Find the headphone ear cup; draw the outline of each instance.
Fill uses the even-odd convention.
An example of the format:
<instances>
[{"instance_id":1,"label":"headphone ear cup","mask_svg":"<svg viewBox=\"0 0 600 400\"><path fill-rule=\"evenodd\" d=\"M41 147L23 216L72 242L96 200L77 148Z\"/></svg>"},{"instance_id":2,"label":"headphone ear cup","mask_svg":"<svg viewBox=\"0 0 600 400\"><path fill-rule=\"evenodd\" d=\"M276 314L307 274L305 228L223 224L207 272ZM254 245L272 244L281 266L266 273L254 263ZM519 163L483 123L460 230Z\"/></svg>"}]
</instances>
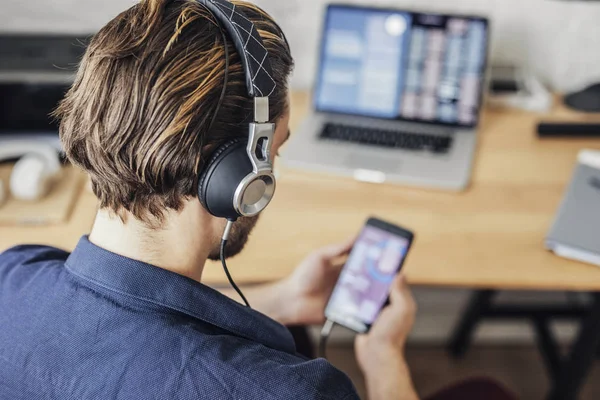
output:
<instances>
[{"instance_id":1,"label":"headphone ear cup","mask_svg":"<svg viewBox=\"0 0 600 400\"><path fill-rule=\"evenodd\" d=\"M234 199L235 193L242 180L252 173L253 168L247 153L246 147L247 142L239 140L232 140L219 147L215 152L199 177L198 192L198 196L201 203L213 216L221 218L236 219L241 215L235 210L234 203Z\"/></svg>"},{"instance_id":2,"label":"headphone ear cup","mask_svg":"<svg viewBox=\"0 0 600 400\"><path fill-rule=\"evenodd\" d=\"M206 188L206 183L214 168L216 162L223 153L232 146L240 141L237 139L233 139L226 142L215 150L209 159L209 160L203 167L199 174L198 180L199 179L197 188L199 201L200 201L204 208L208 209L205 198Z\"/></svg>"}]
</instances>

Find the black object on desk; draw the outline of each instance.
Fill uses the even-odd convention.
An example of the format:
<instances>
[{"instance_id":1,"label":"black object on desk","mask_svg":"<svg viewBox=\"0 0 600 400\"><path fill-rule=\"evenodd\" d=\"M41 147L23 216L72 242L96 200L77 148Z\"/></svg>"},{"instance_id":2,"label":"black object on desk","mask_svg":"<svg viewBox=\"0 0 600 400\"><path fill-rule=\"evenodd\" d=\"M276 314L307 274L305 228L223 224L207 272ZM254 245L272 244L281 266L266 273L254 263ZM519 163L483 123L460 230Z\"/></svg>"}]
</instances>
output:
<instances>
[{"instance_id":1,"label":"black object on desk","mask_svg":"<svg viewBox=\"0 0 600 400\"><path fill-rule=\"evenodd\" d=\"M547 137L550 138L554 137L555 138L561 137L566 138L591 138L596 137L600 138L600 122L596 123L571 123L543 122L543 121L538 124L537 131L539 137L543 138Z\"/></svg>"},{"instance_id":2,"label":"black object on desk","mask_svg":"<svg viewBox=\"0 0 600 400\"><path fill-rule=\"evenodd\" d=\"M591 85L580 91L574 92L565 96L564 103L568 106L576 110L587 112L600 112L600 82L595 84Z\"/></svg>"}]
</instances>

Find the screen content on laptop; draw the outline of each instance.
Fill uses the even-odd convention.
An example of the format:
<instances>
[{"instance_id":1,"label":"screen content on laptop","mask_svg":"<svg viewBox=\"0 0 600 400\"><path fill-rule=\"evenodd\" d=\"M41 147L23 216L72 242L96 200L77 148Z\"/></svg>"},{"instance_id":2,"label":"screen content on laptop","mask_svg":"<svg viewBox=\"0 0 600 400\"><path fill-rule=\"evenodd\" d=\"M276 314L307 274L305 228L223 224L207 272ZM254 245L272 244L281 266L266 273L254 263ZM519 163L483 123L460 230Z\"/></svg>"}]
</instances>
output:
<instances>
[{"instance_id":1,"label":"screen content on laptop","mask_svg":"<svg viewBox=\"0 0 600 400\"><path fill-rule=\"evenodd\" d=\"M315 106L318 111L340 113L464 126L474 126L477 122L481 98L481 89L484 79L487 51L487 20L475 17L462 17L333 5L328 7L325 25L315 98Z\"/></svg>"}]
</instances>

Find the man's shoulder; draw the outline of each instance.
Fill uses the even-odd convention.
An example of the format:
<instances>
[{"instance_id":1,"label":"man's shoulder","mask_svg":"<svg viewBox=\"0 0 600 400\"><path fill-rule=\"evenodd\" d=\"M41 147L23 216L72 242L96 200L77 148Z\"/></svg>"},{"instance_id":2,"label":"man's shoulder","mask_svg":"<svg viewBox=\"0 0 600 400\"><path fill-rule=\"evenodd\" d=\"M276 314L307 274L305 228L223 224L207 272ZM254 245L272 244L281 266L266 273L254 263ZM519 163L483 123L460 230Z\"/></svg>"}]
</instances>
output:
<instances>
[{"instance_id":1,"label":"man's shoulder","mask_svg":"<svg viewBox=\"0 0 600 400\"><path fill-rule=\"evenodd\" d=\"M319 358L320 359L306 360L301 362L291 367L291 372L300 377L299 385L295 388L289 388L297 393L287 398L326 400L324 399L358 400L359 398L352 382L347 375L335 367L325 359Z\"/></svg>"},{"instance_id":2,"label":"man's shoulder","mask_svg":"<svg viewBox=\"0 0 600 400\"><path fill-rule=\"evenodd\" d=\"M218 335L204 339L201 348L192 352L194 361L188 364L191 368L209 369L211 373L222 373L226 377L227 392L234 394L234 398L255 399L317 399L321 400L336 399L348 400L359 398L351 381L347 376L324 359L307 359L301 356L269 348L261 344L238 337ZM194 376L206 376L198 371L194 371Z\"/></svg>"},{"instance_id":3,"label":"man's shoulder","mask_svg":"<svg viewBox=\"0 0 600 400\"><path fill-rule=\"evenodd\" d=\"M37 245L18 245L0 253L0 273L21 265L29 265L42 262L48 262L57 261L64 262L70 254L63 250L49 246Z\"/></svg>"}]
</instances>

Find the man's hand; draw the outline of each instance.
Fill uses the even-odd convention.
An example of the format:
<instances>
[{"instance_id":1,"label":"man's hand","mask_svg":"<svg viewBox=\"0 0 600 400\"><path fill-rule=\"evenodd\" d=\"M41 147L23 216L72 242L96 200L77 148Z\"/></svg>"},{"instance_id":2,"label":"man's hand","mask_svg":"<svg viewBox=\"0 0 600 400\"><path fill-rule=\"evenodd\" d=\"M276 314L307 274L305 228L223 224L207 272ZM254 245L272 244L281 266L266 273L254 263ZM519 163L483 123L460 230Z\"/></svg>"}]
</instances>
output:
<instances>
[{"instance_id":1,"label":"man's hand","mask_svg":"<svg viewBox=\"0 0 600 400\"><path fill-rule=\"evenodd\" d=\"M320 324L324 322L324 311L348 254L351 249L355 239L354 238L345 242L324 247L309 254L297 267L289 277L280 282L282 293L282 298L289 303L289 325L309 325Z\"/></svg>"},{"instance_id":2,"label":"man's hand","mask_svg":"<svg viewBox=\"0 0 600 400\"><path fill-rule=\"evenodd\" d=\"M320 324L324 322L324 310L329 298L336 283L347 256L354 242L354 238L343 243L327 246L312 252L300 263L289 277L277 282L242 289L250 304L255 310L259 311L284 325L303 325ZM238 301L240 297L231 289L222 289L222 293Z\"/></svg>"},{"instance_id":3,"label":"man's hand","mask_svg":"<svg viewBox=\"0 0 600 400\"><path fill-rule=\"evenodd\" d=\"M390 304L383 309L368 334L357 336L355 343L355 350L358 363L365 376L370 400L391 399L413 400L418 399L412 384L409 371L404 358L404 349L406 341L414 323L416 312L416 304L404 277L400 274L392 284L390 292Z\"/></svg>"}]
</instances>

